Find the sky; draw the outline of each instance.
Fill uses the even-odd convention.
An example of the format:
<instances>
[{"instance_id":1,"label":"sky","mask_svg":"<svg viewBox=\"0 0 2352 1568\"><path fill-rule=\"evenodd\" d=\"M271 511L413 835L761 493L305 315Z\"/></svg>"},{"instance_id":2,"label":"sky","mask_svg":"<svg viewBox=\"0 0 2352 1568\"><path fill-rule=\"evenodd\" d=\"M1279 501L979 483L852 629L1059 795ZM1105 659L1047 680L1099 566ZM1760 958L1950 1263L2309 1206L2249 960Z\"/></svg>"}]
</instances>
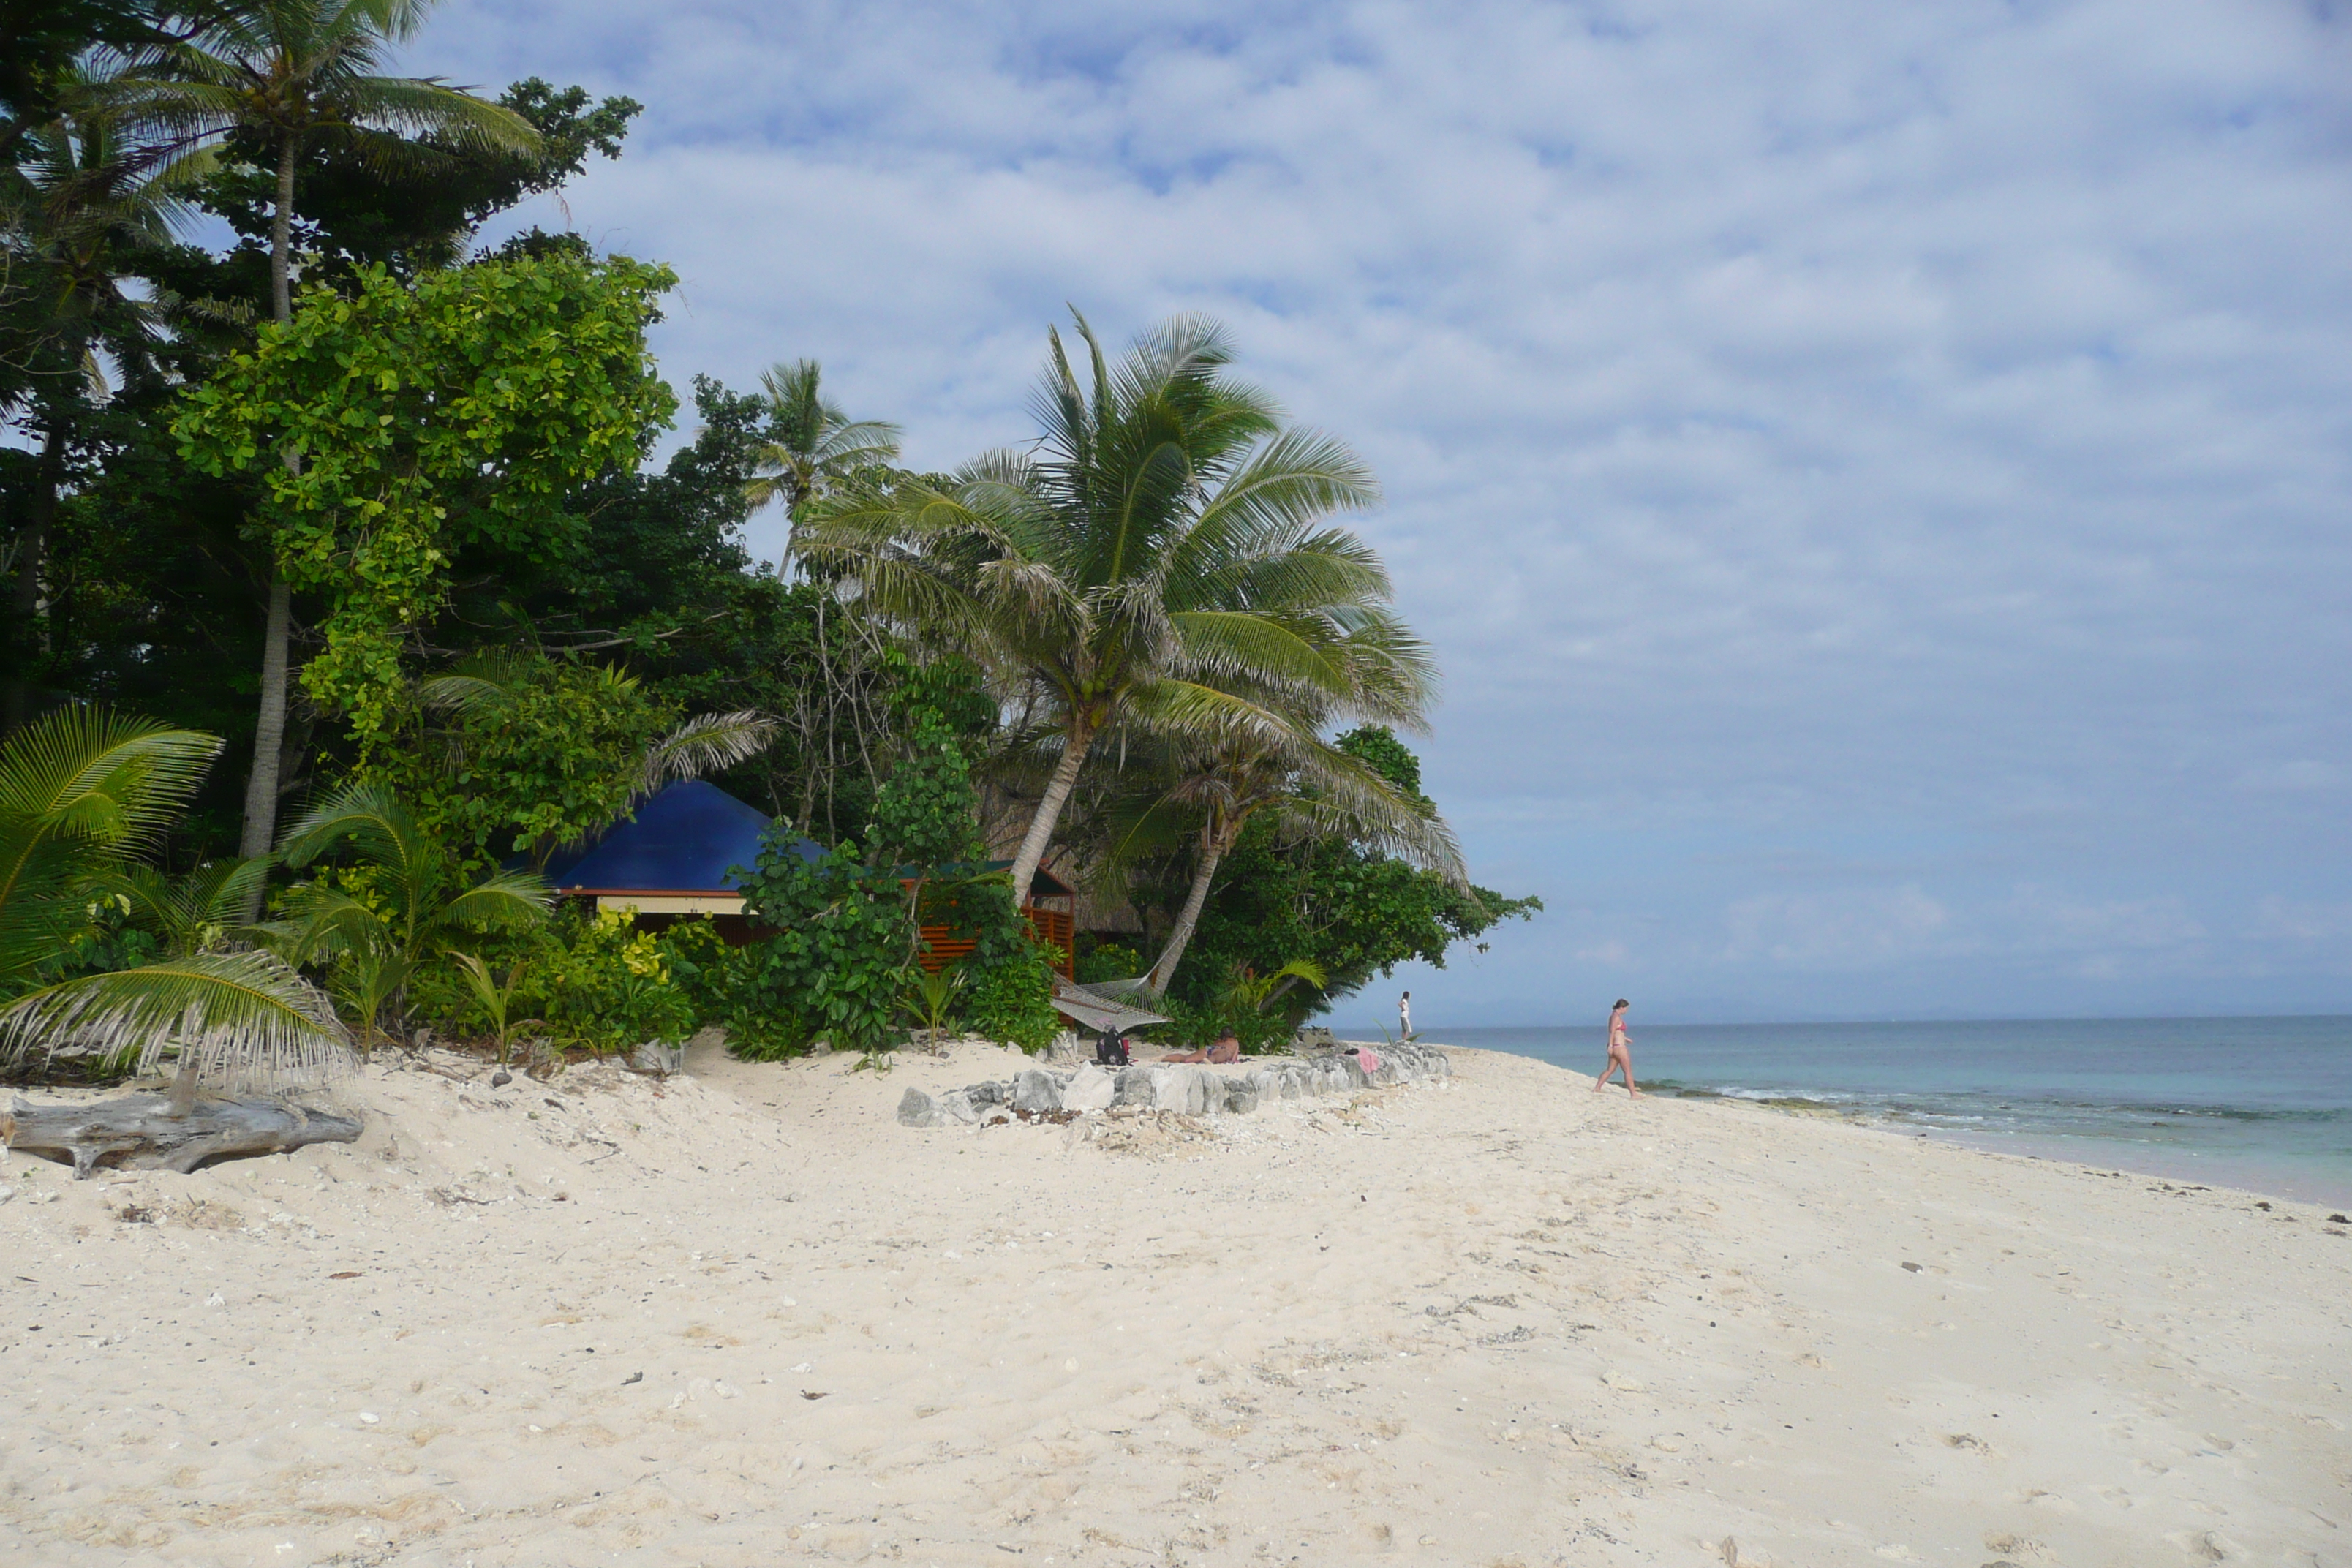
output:
<instances>
[{"instance_id":1,"label":"sky","mask_svg":"<svg viewBox=\"0 0 2352 1568\"><path fill-rule=\"evenodd\" d=\"M1597 1023L1618 994L1654 1021L2352 1012L2352 17L2332 0L1814 0L1098 5L446 0L408 53L409 68L494 90L531 73L645 102L625 153L524 215L680 273L655 347L675 384L700 371L744 387L770 363L812 354L851 414L898 421L911 463L936 468L1021 439L1047 327L1075 305L1115 342L1179 310L1214 314L1294 419L1346 437L1381 477L1385 504L1359 520L1446 671L1424 770L1482 884L1547 905L1439 971L1414 965L1337 1009L1339 1021L1371 1021L1409 984L1423 1026Z\"/></svg>"}]
</instances>

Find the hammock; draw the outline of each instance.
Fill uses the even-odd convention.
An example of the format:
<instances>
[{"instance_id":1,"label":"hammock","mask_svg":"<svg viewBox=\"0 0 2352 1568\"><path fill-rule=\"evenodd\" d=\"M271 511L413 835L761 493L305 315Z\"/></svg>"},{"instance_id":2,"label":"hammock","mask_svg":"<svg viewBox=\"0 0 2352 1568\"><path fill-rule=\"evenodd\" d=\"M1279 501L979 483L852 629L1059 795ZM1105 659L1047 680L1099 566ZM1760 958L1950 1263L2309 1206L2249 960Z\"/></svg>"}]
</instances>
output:
<instances>
[{"instance_id":1,"label":"hammock","mask_svg":"<svg viewBox=\"0 0 2352 1568\"><path fill-rule=\"evenodd\" d=\"M1057 977L1053 1006L1079 1025L1097 1033L1124 1032L1170 1021L1166 1016L1129 1005L1113 998L1130 994L1143 987L1148 975L1081 985Z\"/></svg>"}]
</instances>

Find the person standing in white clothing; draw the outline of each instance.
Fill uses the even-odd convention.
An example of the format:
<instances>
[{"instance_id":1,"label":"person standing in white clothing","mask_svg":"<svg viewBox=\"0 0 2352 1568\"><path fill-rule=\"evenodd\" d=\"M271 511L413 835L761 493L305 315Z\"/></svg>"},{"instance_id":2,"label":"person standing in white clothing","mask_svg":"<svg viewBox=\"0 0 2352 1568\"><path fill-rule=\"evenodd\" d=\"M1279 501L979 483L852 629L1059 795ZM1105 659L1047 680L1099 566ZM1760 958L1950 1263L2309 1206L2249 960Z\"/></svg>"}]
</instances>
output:
<instances>
[{"instance_id":1,"label":"person standing in white clothing","mask_svg":"<svg viewBox=\"0 0 2352 1568\"><path fill-rule=\"evenodd\" d=\"M1410 990L1402 993L1398 1005L1400 1039L1409 1041L1412 1036L1412 1028L1410 1006Z\"/></svg>"}]
</instances>

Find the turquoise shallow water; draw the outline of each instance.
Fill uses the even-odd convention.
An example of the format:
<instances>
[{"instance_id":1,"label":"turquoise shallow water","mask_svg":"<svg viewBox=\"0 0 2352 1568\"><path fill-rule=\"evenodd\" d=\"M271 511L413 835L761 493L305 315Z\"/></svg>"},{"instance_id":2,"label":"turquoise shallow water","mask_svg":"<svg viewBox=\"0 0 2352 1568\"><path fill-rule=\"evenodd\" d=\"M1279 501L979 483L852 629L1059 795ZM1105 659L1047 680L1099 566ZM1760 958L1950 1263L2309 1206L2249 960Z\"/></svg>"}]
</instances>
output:
<instances>
[{"instance_id":1,"label":"turquoise shallow water","mask_svg":"<svg viewBox=\"0 0 2352 1568\"><path fill-rule=\"evenodd\" d=\"M1690 1026L1646 1026L1632 1016L1635 1076L1646 1092L1775 1100L1970 1145L2342 1205L2352 1205L2352 1017L2316 1017ZM1590 1075L1601 1070L1606 1018L1580 1028L1426 1028L1423 1039L1531 1056Z\"/></svg>"}]
</instances>

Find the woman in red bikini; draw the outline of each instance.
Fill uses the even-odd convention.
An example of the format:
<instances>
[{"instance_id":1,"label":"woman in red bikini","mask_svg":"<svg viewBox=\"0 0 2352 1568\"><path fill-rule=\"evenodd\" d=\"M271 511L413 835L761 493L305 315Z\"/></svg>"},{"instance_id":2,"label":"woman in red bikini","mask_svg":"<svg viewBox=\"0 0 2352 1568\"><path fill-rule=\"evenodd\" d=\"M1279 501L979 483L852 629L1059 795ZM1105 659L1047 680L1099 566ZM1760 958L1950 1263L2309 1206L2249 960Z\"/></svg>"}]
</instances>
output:
<instances>
[{"instance_id":1,"label":"woman in red bikini","mask_svg":"<svg viewBox=\"0 0 2352 1568\"><path fill-rule=\"evenodd\" d=\"M1624 1028L1623 1016L1630 1005L1628 1001L1621 998L1615 1003L1609 1019L1606 1065L1593 1090L1599 1093L1613 1073L1622 1073L1624 1084L1632 1097L1641 1097L1632 1076L1630 1054L1630 1037Z\"/></svg>"}]
</instances>

